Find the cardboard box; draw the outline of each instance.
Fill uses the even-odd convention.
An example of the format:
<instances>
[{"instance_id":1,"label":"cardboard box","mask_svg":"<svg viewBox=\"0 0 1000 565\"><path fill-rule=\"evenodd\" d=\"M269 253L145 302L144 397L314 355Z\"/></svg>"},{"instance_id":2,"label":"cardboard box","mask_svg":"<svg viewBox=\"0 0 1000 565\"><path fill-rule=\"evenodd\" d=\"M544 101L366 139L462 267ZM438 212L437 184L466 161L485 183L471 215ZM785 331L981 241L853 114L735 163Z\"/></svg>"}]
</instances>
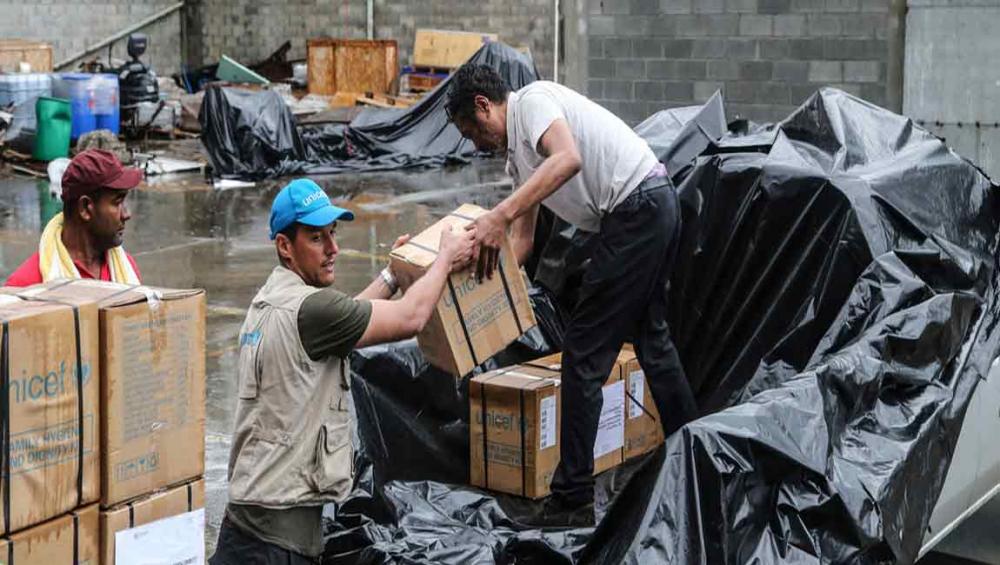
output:
<instances>
[{"instance_id":1,"label":"cardboard box","mask_svg":"<svg viewBox=\"0 0 1000 565\"><path fill-rule=\"evenodd\" d=\"M99 565L99 531L98 504L93 504L15 534L5 539L0 539L0 563L7 565L60 565L64 564Z\"/></svg>"},{"instance_id":2,"label":"cardboard box","mask_svg":"<svg viewBox=\"0 0 1000 565\"><path fill-rule=\"evenodd\" d=\"M102 558L102 565L115 565L115 538L117 533L133 528L152 523L156 521L186 513L204 507L204 479L197 480L138 499L100 512L100 550Z\"/></svg>"},{"instance_id":3,"label":"cardboard box","mask_svg":"<svg viewBox=\"0 0 1000 565\"><path fill-rule=\"evenodd\" d=\"M559 356L555 355L527 364L489 372L470 380L470 481L472 485L531 498L548 496L550 482L560 459L560 423L562 418ZM602 391L604 399L594 450L594 475L599 474L622 463L624 440L624 387L620 365L616 365Z\"/></svg>"},{"instance_id":4,"label":"cardboard box","mask_svg":"<svg viewBox=\"0 0 1000 565\"><path fill-rule=\"evenodd\" d=\"M623 380L622 364L617 360L602 389L603 399L597 434L594 447L594 474L596 475L623 463L625 436L625 384ZM527 365L543 368L556 372L559 379L561 368L561 352L528 363Z\"/></svg>"},{"instance_id":5,"label":"cardboard box","mask_svg":"<svg viewBox=\"0 0 1000 565\"><path fill-rule=\"evenodd\" d=\"M627 393L626 397L624 459L628 460L642 455L654 450L665 441L665 437L659 414L643 371L632 348L625 348L619 355L618 362L621 367Z\"/></svg>"},{"instance_id":6,"label":"cardboard box","mask_svg":"<svg viewBox=\"0 0 1000 565\"><path fill-rule=\"evenodd\" d=\"M448 285L428 324L418 336L418 342L428 362L456 376L466 375L478 365L503 349L536 324L525 285L509 242L505 241L502 248L499 268L492 278L477 284L474 268L450 275ZM474 205L464 205L459 208L391 253L392 267L404 283L409 279L416 279L428 269L437 257L441 231L449 224L455 230L461 230L486 210Z\"/></svg>"},{"instance_id":7,"label":"cardboard box","mask_svg":"<svg viewBox=\"0 0 1000 565\"><path fill-rule=\"evenodd\" d=\"M45 298L87 297L98 301L100 330L101 403L103 410L100 429L102 462L101 503L104 508L201 476L204 470L205 378L205 295L203 290L177 290L136 287L90 280L72 280L29 290Z\"/></svg>"},{"instance_id":8,"label":"cardboard box","mask_svg":"<svg viewBox=\"0 0 1000 565\"><path fill-rule=\"evenodd\" d=\"M450 31L426 29L417 29L415 35L413 58L413 65L419 67L430 67L444 69L453 69L462 65L486 43L499 40L497 34L461 31Z\"/></svg>"},{"instance_id":9,"label":"cardboard box","mask_svg":"<svg viewBox=\"0 0 1000 565\"><path fill-rule=\"evenodd\" d=\"M9 444L4 444L0 434L0 477L9 470L9 485L0 480L0 508L9 504L10 523L4 523L4 512L0 510L0 534L22 530L63 514L79 506L97 501L99 497L100 447L100 364L98 344L98 311L95 301L77 300L77 318L73 306L20 298L6 294L0 296L0 375L0 429L9 431ZM78 393L78 378L82 380L82 397Z\"/></svg>"},{"instance_id":10,"label":"cardboard box","mask_svg":"<svg viewBox=\"0 0 1000 565\"><path fill-rule=\"evenodd\" d=\"M559 461L560 395L558 374L550 370L534 367L516 366L476 376L470 382L470 481L472 485L531 498L547 496L552 476Z\"/></svg>"}]
</instances>

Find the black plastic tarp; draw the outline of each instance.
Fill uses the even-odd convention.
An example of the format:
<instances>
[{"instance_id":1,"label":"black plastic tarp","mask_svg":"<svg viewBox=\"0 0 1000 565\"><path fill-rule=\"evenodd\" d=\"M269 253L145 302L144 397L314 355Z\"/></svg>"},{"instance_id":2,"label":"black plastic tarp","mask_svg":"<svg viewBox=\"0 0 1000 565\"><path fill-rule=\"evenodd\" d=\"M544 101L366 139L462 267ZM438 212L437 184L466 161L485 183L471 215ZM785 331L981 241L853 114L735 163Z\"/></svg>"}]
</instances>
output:
<instances>
[{"instance_id":1,"label":"black plastic tarp","mask_svg":"<svg viewBox=\"0 0 1000 565\"><path fill-rule=\"evenodd\" d=\"M696 158L673 174L686 211L682 250L671 284L671 329L705 415L671 436L659 451L599 476L597 509L602 518L595 529L535 529L523 523L535 503L464 486L468 467L467 381L450 379L428 367L412 342L358 351L351 367L359 436L357 489L327 524L326 563L913 563L945 476L970 396L1000 350L996 187L975 167L911 121L833 89L823 89L782 122L747 135L727 134L703 146ZM506 351L498 366L557 347L559 320L550 295L536 290L532 294L548 329ZM687 144L697 137L679 135L691 120L677 120L675 139Z\"/></svg>"},{"instance_id":2,"label":"black plastic tarp","mask_svg":"<svg viewBox=\"0 0 1000 565\"><path fill-rule=\"evenodd\" d=\"M450 77L415 105L404 110L371 108L362 112L348 125L337 125L298 127L290 110L278 93L271 91L254 92L224 87L208 88L198 117L202 127L202 142L210 158L215 174L222 176L267 177L301 174L328 174L352 171L377 171L407 168L441 166L451 162L461 162L476 151L471 142L462 138L457 129L448 120L445 107ZM531 57L499 42L486 43L469 62L493 66L515 90L539 78Z\"/></svg>"}]
</instances>

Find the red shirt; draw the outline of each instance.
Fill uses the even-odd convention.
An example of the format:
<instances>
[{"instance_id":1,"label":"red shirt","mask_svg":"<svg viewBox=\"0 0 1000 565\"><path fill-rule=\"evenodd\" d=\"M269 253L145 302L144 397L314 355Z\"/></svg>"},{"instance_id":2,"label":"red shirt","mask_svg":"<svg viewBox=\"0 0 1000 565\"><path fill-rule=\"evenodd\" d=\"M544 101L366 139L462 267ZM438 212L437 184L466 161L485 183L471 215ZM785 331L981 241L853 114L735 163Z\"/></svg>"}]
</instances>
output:
<instances>
[{"instance_id":1,"label":"red shirt","mask_svg":"<svg viewBox=\"0 0 1000 565\"><path fill-rule=\"evenodd\" d=\"M41 283L43 279L40 269L39 252L36 252L17 268L6 281L5 286L16 287L25 287ZM107 282L112 280L109 261L103 263L99 277L95 277L78 262L74 261L76 267L83 279L96 279ZM127 253L125 254L137 276L141 279L141 274L132 256Z\"/></svg>"}]
</instances>

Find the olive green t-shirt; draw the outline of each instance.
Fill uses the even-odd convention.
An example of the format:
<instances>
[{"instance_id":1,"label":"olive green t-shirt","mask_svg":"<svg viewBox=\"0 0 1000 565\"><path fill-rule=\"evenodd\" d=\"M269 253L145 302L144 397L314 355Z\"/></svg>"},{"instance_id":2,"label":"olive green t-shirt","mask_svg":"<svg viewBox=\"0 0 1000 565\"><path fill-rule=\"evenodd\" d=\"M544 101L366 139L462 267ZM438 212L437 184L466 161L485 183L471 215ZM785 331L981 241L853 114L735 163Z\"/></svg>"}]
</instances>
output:
<instances>
[{"instance_id":1,"label":"olive green t-shirt","mask_svg":"<svg viewBox=\"0 0 1000 565\"><path fill-rule=\"evenodd\" d=\"M346 358L366 331L371 315L371 302L356 299L333 288L327 288L311 295L302 302L298 313L297 324L301 342L308 356L314 361L331 357ZM309 506L287 509L270 509L259 506L228 504L227 515L236 526L261 540L308 557L317 557L323 553L322 524L322 506Z\"/></svg>"}]
</instances>

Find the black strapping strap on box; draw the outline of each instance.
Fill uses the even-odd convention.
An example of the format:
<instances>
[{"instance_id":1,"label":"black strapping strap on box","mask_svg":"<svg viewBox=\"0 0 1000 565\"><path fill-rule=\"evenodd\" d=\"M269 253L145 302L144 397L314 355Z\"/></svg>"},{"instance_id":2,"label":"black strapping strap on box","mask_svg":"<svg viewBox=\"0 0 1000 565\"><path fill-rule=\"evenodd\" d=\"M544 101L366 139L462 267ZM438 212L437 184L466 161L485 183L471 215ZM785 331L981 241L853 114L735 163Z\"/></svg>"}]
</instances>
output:
<instances>
[{"instance_id":1,"label":"black strapping strap on box","mask_svg":"<svg viewBox=\"0 0 1000 565\"><path fill-rule=\"evenodd\" d=\"M639 401L628 391L627 383L624 391L628 398L638 405L643 412L651 419L656 423L657 419L644 405L644 403ZM628 419L628 411L626 406L625 418Z\"/></svg>"},{"instance_id":2,"label":"black strapping strap on box","mask_svg":"<svg viewBox=\"0 0 1000 565\"><path fill-rule=\"evenodd\" d=\"M501 264L498 270L507 299L518 330L519 335L524 335L524 330L521 323L519 313L513 300L512 293L509 286L503 265Z\"/></svg>"},{"instance_id":3,"label":"black strapping strap on box","mask_svg":"<svg viewBox=\"0 0 1000 565\"><path fill-rule=\"evenodd\" d=\"M81 506L82 502L84 455L84 405L83 396L84 396L82 371L81 333L79 311L78 307L73 306L75 338L76 368L77 400L78 422L78 465L76 485L77 489L77 501L76 506Z\"/></svg>"},{"instance_id":4,"label":"black strapping strap on box","mask_svg":"<svg viewBox=\"0 0 1000 565\"><path fill-rule=\"evenodd\" d=\"M10 484L11 480L10 457L10 400L9 396L10 376L10 367L11 363L9 343L10 339L10 327L8 321L3 321L2 326L2 340L0 340L0 388L0 398L3 410L0 416L0 427L2 427L2 453L0 453L0 472L3 482L3 506L4 532L9 534L11 530L10 513ZM9 554L13 555L12 542Z\"/></svg>"},{"instance_id":5,"label":"black strapping strap on box","mask_svg":"<svg viewBox=\"0 0 1000 565\"><path fill-rule=\"evenodd\" d=\"M481 393L481 408L482 412L481 417L481 422L483 433L483 466L484 488L490 488L488 469L489 469L488 454L488 441L487 434L488 432L487 417L486 383L481 381L480 385Z\"/></svg>"},{"instance_id":6,"label":"black strapping strap on box","mask_svg":"<svg viewBox=\"0 0 1000 565\"><path fill-rule=\"evenodd\" d=\"M75 511L73 514L73 565L79 565L79 516Z\"/></svg>"},{"instance_id":7,"label":"black strapping strap on box","mask_svg":"<svg viewBox=\"0 0 1000 565\"><path fill-rule=\"evenodd\" d=\"M478 361L473 344L472 339L459 303L457 294L453 284L449 275L448 282L448 287L457 312L459 321L463 331L464 336L466 340L474 366L478 366L480 362Z\"/></svg>"},{"instance_id":8,"label":"black strapping strap on box","mask_svg":"<svg viewBox=\"0 0 1000 565\"><path fill-rule=\"evenodd\" d=\"M129 522L129 529L134 528L135 524L134 523L134 510L133 505L130 501L129 503L127 503Z\"/></svg>"},{"instance_id":9,"label":"black strapping strap on box","mask_svg":"<svg viewBox=\"0 0 1000 565\"><path fill-rule=\"evenodd\" d=\"M500 267L498 271L500 275L502 284L520 336L524 334L524 330L519 317L519 313L513 300L512 293L509 286L505 271L501 262ZM474 222L476 218L452 212L449 215L472 222Z\"/></svg>"},{"instance_id":10,"label":"black strapping strap on box","mask_svg":"<svg viewBox=\"0 0 1000 565\"><path fill-rule=\"evenodd\" d=\"M193 509L193 496L192 483L187 483L187 504L188 512L191 512Z\"/></svg>"},{"instance_id":11,"label":"black strapping strap on box","mask_svg":"<svg viewBox=\"0 0 1000 565\"><path fill-rule=\"evenodd\" d=\"M449 275L447 281L449 292L455 305L461 327L474 365L479 366L478 356L477 358L470 333L460 307L456 291ZM424 245L411 241L406 244L411 245L420 249L436 255L439 251Z\"/></svg>"},{"instance_id":12,"label":"black strapping strap on box","mask_svg":"<svg viewBox=\"0 0 1000 565\"><path fill-rule=\"evenodd\" d=\"M519 391L519 400L520 440L520 449L522 485L522 496L527 496L526 489L527 482L526 463L527 456L526 449L526 424L524 400L525 392L522 387Z\"/></svg>"}]
</instances>

